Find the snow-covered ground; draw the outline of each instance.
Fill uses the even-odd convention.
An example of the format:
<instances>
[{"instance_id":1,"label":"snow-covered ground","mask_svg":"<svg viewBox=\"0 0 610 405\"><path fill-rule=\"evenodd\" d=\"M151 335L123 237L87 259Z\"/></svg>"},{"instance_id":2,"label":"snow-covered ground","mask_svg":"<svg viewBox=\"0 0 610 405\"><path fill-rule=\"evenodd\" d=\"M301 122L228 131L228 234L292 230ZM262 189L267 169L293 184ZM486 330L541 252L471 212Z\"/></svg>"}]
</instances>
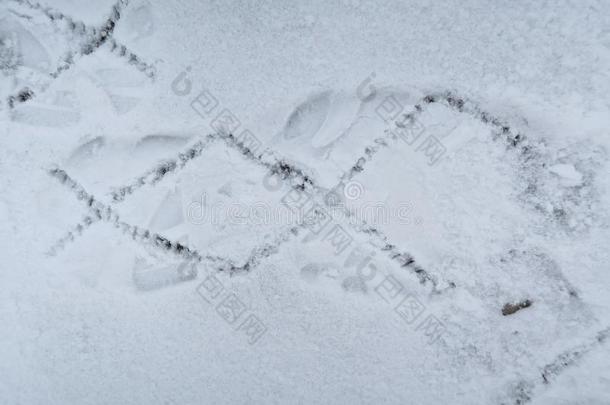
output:
<instances>
[{"instance_id":1,"label":"snow-covered ground","mask_svg":"<svg viewBox=\"0 0 610 405\"><path fill-rule=\"evenodd\" d=\"M459 1L383 3L362 0L290 2L149 1L1 0L0 5L0 242L3 255L0 277L0 404L181 404L226 403L610 404L610 3L606 1L508 2Z\"/></svg>"}]
</instances>

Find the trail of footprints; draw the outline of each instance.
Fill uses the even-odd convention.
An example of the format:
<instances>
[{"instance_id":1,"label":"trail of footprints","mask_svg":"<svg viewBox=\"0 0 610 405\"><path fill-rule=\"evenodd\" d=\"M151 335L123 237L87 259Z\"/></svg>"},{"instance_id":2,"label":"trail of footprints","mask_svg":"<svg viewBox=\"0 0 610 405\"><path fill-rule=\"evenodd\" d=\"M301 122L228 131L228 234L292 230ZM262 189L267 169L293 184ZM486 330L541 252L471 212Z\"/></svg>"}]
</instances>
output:
<instances>
[{"instance_id":1,"label":"trail of footprints","mask_svg":"<svg viewBox=\"0 0 610 405\"><path fill-rule=\"evenodd\" d=\"M154 186L167 176L182 169L190 162L199 157L210 144L222 141L225 145L238 151L246 159L265 168L285 181L289 182L296 189L309 192L321 203L328 204L328 191L316 185L311 177L302 169L268 149L255 154L231 134L216 133L208 135L174 158L163 161L127 185L121 186L112 191L111 196L114 204L120 203L143 186ZM495 128L494 139L501 140L510 149L518 149L525 162L534 162L533 166L542 168L545 155L536 150L536 145L520 133L516 133L499 119L484 111L474 103L449 92L425 96L420 103L416 104L413 112L405 115L399 125L412 125L417 115L423 114L424 106L434 103L443 103L459 112L468 114ZM353 230L365 234L392 259L413 272L422 284L431 283L433 292L439 292L437 278L418 265L412 255L399 249L396 245L391 243L383 232L359 219L357 224L353 226ZM364 170L365 164L373 158L381 146L388 147L389 143L376 139L375 144L365 148L365 155L357 159L356 163L340 177L342 181L350 180ZM233 270L251 270L259 260L277 250L278 246L291 238L284 237L277 241L277 245L261 247L247 262L240 266L233 264L222 268ZM79 234L93 223L99 221L96 216L88 216L54 246L53 251L73 239L75 233ZM287 230L287 235L297 235L300 228L305 228L305 223ZM536 183L540 170L530 174L531 181ZM352 218L352 213L345 209L345 214ZM456 284L450 281L448 287L453 288Z\"/></svg>"},{"instance_id":2,"label":"trail of footprints","mask_svg":"<svg viewBox=\"0 0 610 405\"><path fill-rule=\"evenodd\" d=\"M230 259L207 255L141 227L123 222L112 206L99 201L61 169L51 169L49 174L71 190L87 206L88 213L81 222L72 227L50 250L55 253L98 222L108 222L135 241L152 247L160 252L173 254L186 260L209 263L221 270L234 272L254 270L264 258L276 253L282 244L299 234L305 225L286 228L276 240L253 249L249 258L243 264L236 264ZM549 209L533 198L531 191L545 186L542 182L544 164L548 157L541 142L527 138L496 117L482 110L478 105L451 92L427 95L415 107L414 111L404 116L397 126L413 125L415 120L432 104L439 103L461 113L467 114L492 127L495 139L519 155L530 183L522 196L525 201L557 222L565 221L568 214L561 201L578 201L578 197L554 199ZM313 193L317 200L326 203L326 190L320 187L301 169L269 150L256 155L230 135L213 134L198 142L174 159L161 163L134 181L111 192L112 204L118 204L142 187L156 185L169 175L178 171L190 162L200 156L210 143L222 141L228 146L237 150L246 158L293 184L295 188ZM149 77L154 77L154 68L141 60L138 56L111 37L127 1L119 0L114 6L106 22L101 27L91 27L56 10L28 0L14 0L17 4L42 13L60 30L66 30L82 41L79 49L69 53L62 64L49 74L52 79L57 78L74 64L78 58L92 53L103 46L135 67ZM553 361L542 368L540 380L532 382L520 381L514 394L514 404L521 404L531 400L534 388L538 385L548 384L563 371L607 341L610 332L608 328L599 332L592 341L578 346L563 353ZM414 273L422 284L432 283L433 291L438 291L435 277L419 266L410 254L402 251L379 230L362 222L353 228L373 238L391 258ZM391 135L386 135L365 148L364 153L341 178L342 182L350 180L365 170L367 162L371 161L381 147L391 147ZM29 88L25 88L8 97L7 104L11 108L30 100L44 88L35 91ZM183 281L190 280L198 276L193 267L176 268L178 280ZM576 294L563 276L562 281L570 292Z\"/></svg>"},{"instance_id":3,"label":"trail of footprints","mask_svg":"<svg viewBox=\"0 0 610 405\"><path fill-rule=\"evenodd\" d=\"M109 222L136 241L152 247L163 253L170 253L191 261L204 262L221 271L237 272L253 270L267 257L278 252L281 245L295 237L306 227L304 223L285 229L274 241L255 248L244 263L238 264L227 258L207 256L193 249L142 228L122 222L111 206L101 203L61 169L53 169L49 173L71 189L88 206L89 214L55 244L53 252L70 242L96 222L105 221ZM236 150L246 159L265 168L271 173L288 182L295 189L308 192L319 202L327 204L328 190L316 185L312 177L304 170L268 149L255 154L231 134L216 133L208 135L195 143L175 158L161 162L128 184L118 187L111 192L112 205L119 204L138 190L148 186L153 187L170 175L177 172L202 155L207 147L213 143L222 142L227 146ZM473 102L457 96L450 91L426 96L415 107L414 111L405 115L397 125L413 125L417 116L421 115L426 107L434 103L441 103L458 112L470 115L493 128L493 138L504 145L507 149L519 154L522 164L521 169L526 171L531 184L538 185L549 156L544 151L544 146L542 142L527 138L497 118L486 112ZM531 399L534 386L540 383L548 385L556 375L607 340L610 329L605 329L599 333L594 341L568 351L543 368L540 382L519 381L512 394L514 404L523 404ZM389 241L383 232L361 220L353 226L353 230L364 234L392 259L415 274L421 284L430 284L433 292L440 293L436 278L418 265L412 255L401 250ZM365 170L366 163L372 160L380 147L391 147L392 136L386 134L386 138L377 138L372 145L367 146L364 153L341 177L341 181L351 180ZM186 281L196 277L196 267L182 266L176 269L178 281ZM576 296L575 290L558 269L557 280L571 296ZM451 281L448 288L457 287ZM551 214L551 219L562 219ZM532 202L524 198L525 203ZM353 215L346 210L348 216Z\"/></svg>"},{"instance_id":4,"label":"trail of footprints","mask_svg":"<svg viewBox=\"0 0 610 405\"><path fill-rule=\"evenodd\" d=\"M50 169L49 174L72 191L88 210L82 221L74 226L51 247L50 251L53 255L98 222L108 222L135 241L155 249L164 254L169 253L188 261L205 262L222 271L236 272L253 270L267 257L278 252L280 246L298 235L305 228L304 224L288 227L273 241L255 248L244 263L238 264L228 258L208 255L139 226L123 222L112 206L125 200L136 191L147 186L154 186L200 156L211 143L224 142L228 147L238 150L246 159L264 167L299 190L310 192L318 202L327 203L327 190L319 187L305 171L268 149L256 155L230 134L212 134L197 142L175 158L160 163L129 184L116 188L111 194L112 204L104 204L88 192L62 169ZM534 198L532 192L544 188L544 168L550 161L543 142L525 136L500 119L485 111L475 103L452 92L442 92L424 96L411 113L405 114L396 125L400 127L414 125L416 119L432 104L442 104L453 110L470 116L491 127L494 139L518 155L522 163L521 168L530 180L521 196L524 201L554 221L561 223L567 221L571 211L578 202L578 194L553 198L549 194L550 208ZM42 13L61 31L67 32L81 41L78 50L70 51L62 63L49 73L51 80L58 77L75 63L78 58L88 55L103 47L125 60L151 79L155 76L155 69L111 36L128 1L118 0L106 21L100 27L93 27L51 8L29 0L13 0L16 4ZM598 332L592 341L568 350L543 367L538 382L519 381L513 394L515 404L522 404L531 400L535 386L548 384L566 368L576 363L609 339L610 327ZM440 292L436 277L417 264L414 257L391 243L381 230L361 221L352 229L365 234L392 259L415 274L421 284L432 284L432 292ZM364 149L364 154L340 177L343 182L351 180L361 173L382 147L390 147L394 137L388 132L384 137L377 138ZM31 99L46 88L34 90L27 87L8 97L6 103L10 109ZM197 276L195 267L182 266L176 269L178 281L191 280ZM563 275L560 280L572 294L576 294ZM456 285L450 281L449 285L452 289ZM565 201L573 205L565 207Z\"/></svg>"},{"instance_id":5,"label":"trail of footprints","mask_svg":"<svg viewBox=\"0 0 610 405\"><path fill-rule=\"evenodd\" d=\"M223 141L227 146L238 150L243 157L265 168L283 180L289 182L293 188L310 193L320 203L326 204L328 191L316 185L311 177L302 170L286 160L276 156L274 152L267 150L255 155L242 143L237 140L234 136L217 133L206 136L204 140L198 141L175 159L170 159L162 162L132 182L127 185L119 187L111 193L114 204L120 203L137 190L147 185L154 185L158 183L168 175L185 167L187 163L202 155L205 148L214 142ZM386 252L403 267L411 269L415 273L422 284L431 283L433 290L438 293L436 279L417 264L412 256L407 253L402 253L393 245L388 242L388 238L382 232L358 219L360 223L353 227L355 231L367 234L372 239L376 239L376 246L382 246L382 250ZM277 251L280 245L298 234L300 230L306 227L305 222L295 226L289 227L276 242L255 249L251 256L244 264L237 266L228 259L224 259L224 265L219 266L219 270L227 270L233 272L253 269L260 260ZM72 241L74 233L72 231L55 244L52 251L64 246L67 241ZM75 229L85 229L90 226L91 221L88 216L83 222L76 225ZM346 215L353 217L353 214L344 208Z\"/></svg>"}]
</instances>

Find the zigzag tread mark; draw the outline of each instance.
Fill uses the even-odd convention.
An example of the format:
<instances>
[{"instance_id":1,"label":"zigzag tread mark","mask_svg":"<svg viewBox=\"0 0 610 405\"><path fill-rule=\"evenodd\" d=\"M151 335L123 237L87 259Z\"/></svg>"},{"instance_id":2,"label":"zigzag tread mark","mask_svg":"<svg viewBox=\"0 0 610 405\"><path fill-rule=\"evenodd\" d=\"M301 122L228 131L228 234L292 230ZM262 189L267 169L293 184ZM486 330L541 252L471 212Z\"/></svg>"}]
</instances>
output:
<instances>
[{"instance_id":1,"label":"zigzag tread mark","mask_svg":"<svg viewBox=\"0 0 610 405\"><path fill-rule=\"evenodd\" d=\"M74 36L83 40L78 51L69 51L64 58L62 63L56 67L54 71L48 74L52 80L56 79L73 65L79 57L91 54L104 45L109 44L108 48L111 53L122 58L126 59L127 63L134 66L148 77L154 79L156 72L154 66L145 62L134 53L111 37L123 11L128 4L128 0L118 0L112 7L111 13L103 24L99 27L92 27L57 10L29 0L12 0L18 4L40 12L44 15L59 29L67 28ZM17 103L25 103L36 95L31 89L25 87L14 94L7 97L7 104L9 109L13 109ZM49 85L48 83L35 93L44 92ZM65 23L65 27L60 27L59 22Z\"/></svg>"}]
</instances>

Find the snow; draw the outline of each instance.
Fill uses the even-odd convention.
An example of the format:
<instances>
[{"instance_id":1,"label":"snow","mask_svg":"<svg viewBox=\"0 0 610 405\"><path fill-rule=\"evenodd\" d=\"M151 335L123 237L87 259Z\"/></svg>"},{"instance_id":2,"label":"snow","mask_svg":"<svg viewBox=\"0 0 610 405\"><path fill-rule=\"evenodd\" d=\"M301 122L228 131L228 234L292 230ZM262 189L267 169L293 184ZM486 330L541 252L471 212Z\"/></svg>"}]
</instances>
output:
<instances>
[{"instance_id":1,"label":"snow","mask_svg":"<svg viewBox=\"0 0 610 405\"><path fill-rule=\"evenodd\" d=\"M493 4L472 0L424 4L357 1L282 3L152 2L145 0L91 2L8 0L0 4L0 244L4 258L0 271L0 403L132 403L169 404L230 403L393 403L610 404L610 299L610 215L609 110L610 6L604 1ZM527 301L532 305L504 317L501 308Z\"/></svg>"},{"instance_id":2,"label":"snow","mask_svg":"<svg viewBox=\"0 0 610 405\"><path fill-rule=\"evenodd\" d=\"M563 184L567 186L581 186L583 178L582 174L575 169L573 165L569 164L557 164L550 167L549 166L549 170L560 177Z\"/></svg>"}]
</instances>

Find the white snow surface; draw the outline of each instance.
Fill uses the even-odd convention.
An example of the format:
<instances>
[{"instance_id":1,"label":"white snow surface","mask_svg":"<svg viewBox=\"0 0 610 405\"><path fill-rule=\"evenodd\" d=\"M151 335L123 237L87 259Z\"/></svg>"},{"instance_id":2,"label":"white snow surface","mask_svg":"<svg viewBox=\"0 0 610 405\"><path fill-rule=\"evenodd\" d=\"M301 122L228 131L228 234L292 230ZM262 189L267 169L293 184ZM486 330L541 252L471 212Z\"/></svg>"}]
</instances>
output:
<instances>
[{"instance_id":1,"label":"white snow surface","mask_svg":"<svg viewBox=\"0 0 610 405\"><path fill-rule=\"evenodd\" d=\"M239 404L254 403L525 404L610 404L610 1L490 2L475 0L432 2L378 2L362 0L283 2L150 1L4 0L0 2L0 219L0 404ZM324 229L303 221L289 202L306 195L327 216ZM334 244L339 229L350 239L344 251ZM504 316L506 303L524 307ZM439 159L428 154L434 140Z\"/></svg>"}]
</instances>

